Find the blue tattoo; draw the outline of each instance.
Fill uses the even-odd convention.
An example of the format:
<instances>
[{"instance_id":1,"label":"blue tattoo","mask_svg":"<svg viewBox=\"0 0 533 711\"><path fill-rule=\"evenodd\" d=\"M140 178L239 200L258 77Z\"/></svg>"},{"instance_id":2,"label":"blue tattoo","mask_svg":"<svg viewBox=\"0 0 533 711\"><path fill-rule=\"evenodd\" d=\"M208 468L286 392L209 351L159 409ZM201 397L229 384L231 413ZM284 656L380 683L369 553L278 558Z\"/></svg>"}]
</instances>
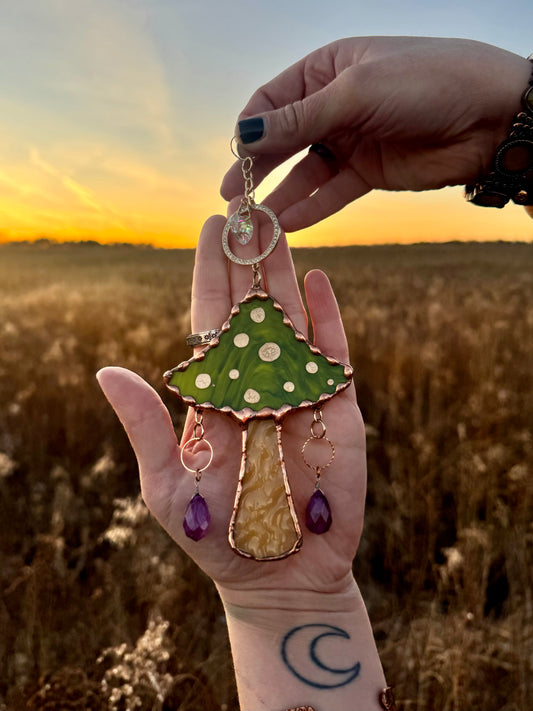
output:
<instances>
[{"instance_id":1,"label":"blue tattoo","mask_svg":"<svg viewBox=\"0 0 533 711\"><path fill-rule=\"evenodd\" d=\"M319 658L317 648L321 639L328 637L340 637L344 639L350 639L349 634L340 628L324 624L308 624L295 627L286 634L282 642L281 649L282 659L290 671L301 681L308 685L318 689L331 689L341 687L350 683L358 677L361 666L359 662L350 667L342 669L330 667ZM296 634L300 636L305 635L304 630L314 630L309 643L309 657L313 665L327 674L317 673L321 680L309 678L313 673L308 662L300 665L308 668L304 671L298 671L289 656L292 656L289 649L289 642L295 639ZM338 679L338 675L343 675L342 679Z\"/></svg>"}]
</instances>

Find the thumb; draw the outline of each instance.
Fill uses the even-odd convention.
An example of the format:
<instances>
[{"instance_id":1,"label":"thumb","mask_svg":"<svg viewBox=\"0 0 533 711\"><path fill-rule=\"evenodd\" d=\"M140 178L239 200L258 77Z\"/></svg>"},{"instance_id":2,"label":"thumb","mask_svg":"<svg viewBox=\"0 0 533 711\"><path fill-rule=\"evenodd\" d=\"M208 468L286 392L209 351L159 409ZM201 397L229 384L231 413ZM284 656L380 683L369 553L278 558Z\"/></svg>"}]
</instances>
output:
<instances>
[{"instance_id":1,"label":"thumb","mask_svg":"<svg viewBox=\"0 0 533 711\"><path fill-rule=\"evenodd\" d=\"M253 151L257 150L262 153L294 153L312 144L323 140L338 133L349 126L353 120L354 98L349 91L349 71L345 70L325 87L303 98L270 111L251 117L242 118L238 122L235 135L239 138L239 142Z\"/></svg>"},{"instance_id":2,"label":"thumb","mask_svg":"<svg viewBox=\"0 0 533 711\"><path fill-rule=\"evenodd\" d=\"M136 455L140 471L142 495L148 507L160 521L163 526L167 527L169 511L168 502L172 500L172 494L176 486L177 474L181 469L178 444L170 416L159 396L144 380L131 371L118 367L107 367L100 370L96 376L100 386L124 427Z\"/></svg>"}]
</instances>

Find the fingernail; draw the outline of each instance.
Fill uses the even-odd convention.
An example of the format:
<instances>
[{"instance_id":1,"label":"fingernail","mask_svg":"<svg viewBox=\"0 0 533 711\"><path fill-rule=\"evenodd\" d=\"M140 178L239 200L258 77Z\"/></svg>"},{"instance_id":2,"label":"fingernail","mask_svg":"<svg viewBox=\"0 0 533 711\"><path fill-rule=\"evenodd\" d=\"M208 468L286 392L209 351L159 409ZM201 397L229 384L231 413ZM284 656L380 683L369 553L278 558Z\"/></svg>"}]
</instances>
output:
<instances>
[{"instance_id":1,"label":"fingernail","mask_svg":"<svg viewBox=\"0 0 533 711\"><path fill-rule=\"evenodd\" d=\"M264 121L262 117L252 117L254 118L245 119L238 122L239 132L239 136L242 143L245 144L253 143L263 137L264 131Z\"/></svg>"}]
</instances>

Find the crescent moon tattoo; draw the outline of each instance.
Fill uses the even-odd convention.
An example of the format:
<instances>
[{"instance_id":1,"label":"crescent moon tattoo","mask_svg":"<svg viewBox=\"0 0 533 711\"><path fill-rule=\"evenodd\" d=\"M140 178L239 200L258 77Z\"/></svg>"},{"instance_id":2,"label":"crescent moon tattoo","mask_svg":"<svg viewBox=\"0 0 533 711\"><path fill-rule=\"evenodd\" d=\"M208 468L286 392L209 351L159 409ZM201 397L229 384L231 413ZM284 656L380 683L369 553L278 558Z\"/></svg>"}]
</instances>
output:
<instances>
[{"instance_id":1,"label":"crescent moon tattoo","mask_svg":"<svg viewBox=\"0 0 533 711\"><path fill-rule=\"evenodd\" d=\"M290 630L283 639L281 647L281 653L283 661L289 670L302 682L317 689L332 689L344 686L355 680L359 675L361 666L359 662L348 668L337 668L327 665L320 656L318 648L321 640L328 637L336 637L349 640L350 636L346 631L338 627L325 624L309 624L296 627ZM298 637L305 636L305 631L312 632L313 636L308 642L309 659L300 660L299 664L295 658L294 650L290 650L291 643ZM317 673L313 674L315 668Z\"/></svg>"}]
</instances>

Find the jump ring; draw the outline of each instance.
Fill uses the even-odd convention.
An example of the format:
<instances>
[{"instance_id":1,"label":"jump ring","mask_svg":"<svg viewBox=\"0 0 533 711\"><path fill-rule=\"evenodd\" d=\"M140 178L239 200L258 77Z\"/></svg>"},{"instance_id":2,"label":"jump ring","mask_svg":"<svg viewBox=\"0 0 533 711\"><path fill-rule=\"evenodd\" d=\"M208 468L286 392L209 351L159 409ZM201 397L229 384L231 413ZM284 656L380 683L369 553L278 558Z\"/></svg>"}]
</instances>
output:
<instances>
[{"instance_id":1,"label":"jump ring","mask_svg":"<svg viewBox=\"0 0 533 711\"><path fill-rule=\"evenodd\" d=\"M200 422L196 422L193 429L193 438L196 440L200 440L204 438L205 431L203 423Z\"/></svg>"},{"instance_id":2,"label":"jump ring","mask_svg":"<svg viewBox=\"0 0 533 711\"><path fill-rule=\"evenodd\" d=\"M311 432L311 437L314 439L323 439L326 434L326 427L324 423L321 419L319 420L315 419L312 423L310 428ZM314 430L315 425L321 425L321 431L317 433Z\"/></svg>"},{"instance_id":3,"label":"jump ring","mask_svg":"<svg viewBox=\"0 0 533 711\"><path fill-rule=\"evenodd\" d=\"M233 136L230 142L230 149L232 153L236 158L242 162L249 158L252 162L254 158L252 155L242 156L241 157L239 149L240 144L237 137ZM234 146L238 147L235 150Z\"/></svg>"},{"instance_id":4,"label":"jump ring","mask_svg":"<svg viewBox=\"0 0 533 711\"><path fill-rule=\"evenodd\" d=\"M181 463L185 469L194 474L197 475L201 474L204 471L211 465L213 458L213 450L212 446L209 441L204 438L192 437L181 447L180 454ZM190 444L198 441L202 441L206 444L208 448L210 453L209 460L205 466L198 468L192 468L187 465L184 460L184 453L186 449Z\"/></svg>"}]
</instances>

